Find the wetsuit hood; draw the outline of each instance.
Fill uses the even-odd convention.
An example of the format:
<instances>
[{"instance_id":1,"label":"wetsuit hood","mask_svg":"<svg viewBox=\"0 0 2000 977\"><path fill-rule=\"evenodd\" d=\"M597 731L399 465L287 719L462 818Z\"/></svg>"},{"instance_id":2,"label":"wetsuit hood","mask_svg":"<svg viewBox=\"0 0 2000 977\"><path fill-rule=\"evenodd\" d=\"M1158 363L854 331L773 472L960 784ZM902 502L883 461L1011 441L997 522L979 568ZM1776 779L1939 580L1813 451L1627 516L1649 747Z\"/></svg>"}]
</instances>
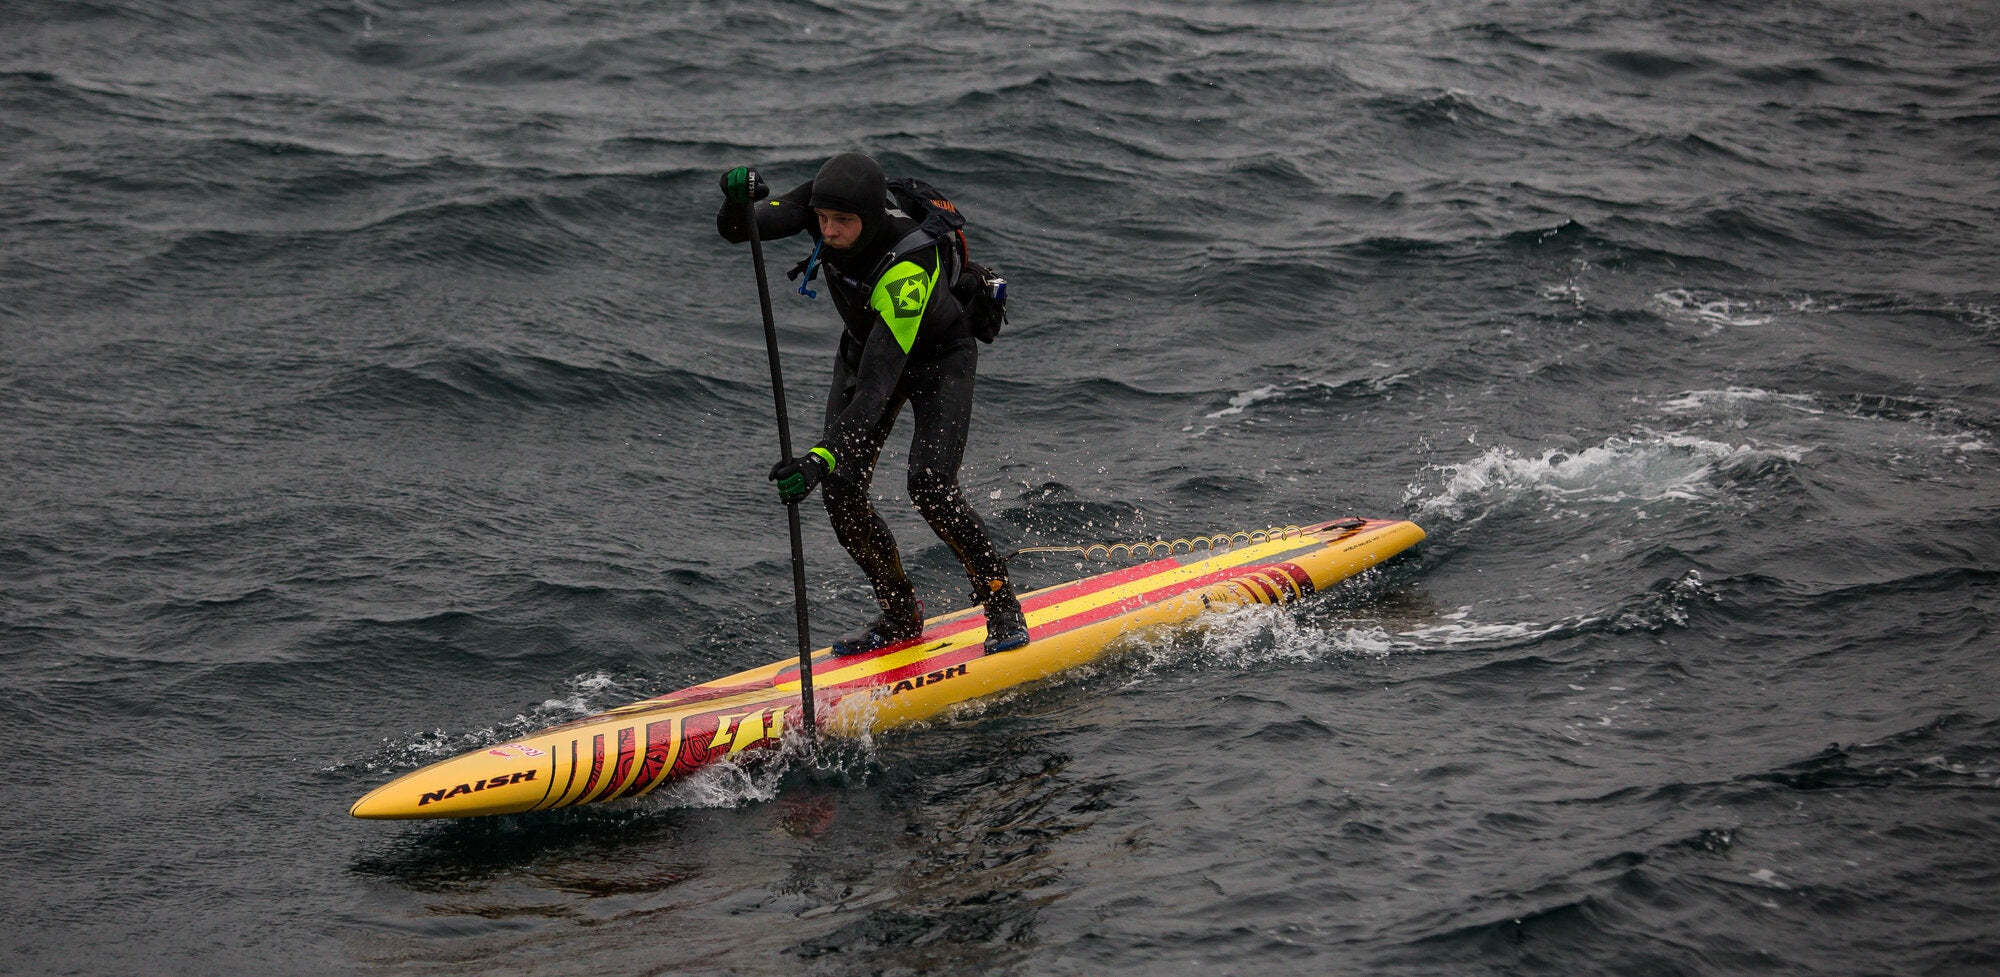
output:
<instances>
[{"instance_id":1,"label":"wetsuit hood","mask_svg":"<svg viewBox=\"0 0 2000 977\"><path fill-rule=\"evenodd\" d=\"M886 176L880 165L869 156L859 153L842 153L829 159L815 176L809 206L852 213L862 219L862 233L850 250L859 250L874 242L886 224Z\"/></svg>"}]
</instances>

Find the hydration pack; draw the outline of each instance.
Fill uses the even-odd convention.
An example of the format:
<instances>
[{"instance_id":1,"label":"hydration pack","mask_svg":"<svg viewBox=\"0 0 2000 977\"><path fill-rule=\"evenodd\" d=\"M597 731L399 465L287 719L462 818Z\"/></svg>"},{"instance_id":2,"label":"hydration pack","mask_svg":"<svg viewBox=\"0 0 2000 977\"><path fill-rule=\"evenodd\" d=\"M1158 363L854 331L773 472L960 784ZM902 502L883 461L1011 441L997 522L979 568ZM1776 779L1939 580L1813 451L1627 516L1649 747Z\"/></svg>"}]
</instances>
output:
<instances>
[{"instance_id":1,"label":"hydration pack","mask_svg":"<svg viewBox=\"0 0 2000 977\"><path fill-rule=\"evenodd\" d=\"M965 218L945 195L920 178L911 177L887 181L889 198L902 213L920 223L891 248L870 273L868 287L896 263L914 253L935 245L940 248L938 273L966 313L971 334L981 342L992 343L1006 321L1006 281L988 267L971 261L964 229ZM804 274L809 282L813 276L813 257L793 268L788 278Z\"/></svg>"}]
</instances>

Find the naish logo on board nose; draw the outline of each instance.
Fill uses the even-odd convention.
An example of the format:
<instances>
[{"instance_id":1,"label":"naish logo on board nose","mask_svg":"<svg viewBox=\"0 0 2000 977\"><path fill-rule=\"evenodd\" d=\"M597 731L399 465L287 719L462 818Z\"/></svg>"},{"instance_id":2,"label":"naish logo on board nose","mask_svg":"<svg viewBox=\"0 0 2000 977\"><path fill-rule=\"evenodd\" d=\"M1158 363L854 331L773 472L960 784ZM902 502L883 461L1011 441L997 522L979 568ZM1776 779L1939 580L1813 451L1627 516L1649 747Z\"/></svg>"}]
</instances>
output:
<instances>
[{"instance_id":1,"label":"naish logo on board nose","mask_svg":"<svg viewBox=\"0 0 2000 977\"><path fill-rule=\"evenodd\" d=\"M441 801L462 795L534 780L536 770L527 770L437 790L424 792L418 803L420 807L435 801Z\"/></svg>"}]
</instances>

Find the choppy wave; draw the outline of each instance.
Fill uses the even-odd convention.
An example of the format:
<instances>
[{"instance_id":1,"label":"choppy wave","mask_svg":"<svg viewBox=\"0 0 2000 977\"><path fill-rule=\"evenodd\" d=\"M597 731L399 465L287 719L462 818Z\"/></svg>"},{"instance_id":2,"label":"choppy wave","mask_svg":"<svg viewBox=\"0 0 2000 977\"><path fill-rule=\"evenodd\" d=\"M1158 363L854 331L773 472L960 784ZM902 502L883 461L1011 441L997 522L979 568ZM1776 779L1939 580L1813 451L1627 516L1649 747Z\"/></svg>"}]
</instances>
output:
<instances>
[{"instance_id":1,"label":"choppy wave","mask_svg":"<svg viewBox=\"0 0 2000 977\"><path fill-rule=\"evenodd\" d=\"M0 47L0 494L0 729L34 749L12 778L0 930L21 973L301 971L964 973L1231 969L1246 973L1982 973L1993 970L1996 602L1995 201L1989 182L2000 139L1994 17L1975 5L1279 5L383 4L29 0L9 6ZM1009 327L981 356L964 486L1003 546L1177 536L1351 514L1412 517L1431 535L1418 552L1295 607L1244 609L1187 632L1136 635L1099 665L880 739L729 768L618 807L395 829L341 817L361 791L431 760L772 659L794 642L786 520L763 479L777 444L749 257L715 240L716 173L746 163L787 188L849 148L944 188L968 215L972 250L1014 283ZM838 325L778 275L804 253L793 238L766 253L796 443L816 440ZM964 578L900 493L909 417L891 435L874 491L926 602L956 605ZM802 530L816 638L872 614L867 588L812 505ZM1102 568L1023 556L1014 572L1035 587Z\"/></svg>"},{"instance_id":2,"label":"choppy wave","mask_svg":"<svg viewBox=\"0 0 2000 977\"><path fill-rule=\"evenodd\" d=\"M595 407L620 404L670 406L677 410L706 409L701 405L737 404L750 399L743 388L634 357L615 364L586 364L547 354L471 348L406 348L377 350L374 363L357 367L329 382L315 402L333 409L362 411L389 408L447 408L472 413L552 407Z\"/></svg>"}]
</instances>

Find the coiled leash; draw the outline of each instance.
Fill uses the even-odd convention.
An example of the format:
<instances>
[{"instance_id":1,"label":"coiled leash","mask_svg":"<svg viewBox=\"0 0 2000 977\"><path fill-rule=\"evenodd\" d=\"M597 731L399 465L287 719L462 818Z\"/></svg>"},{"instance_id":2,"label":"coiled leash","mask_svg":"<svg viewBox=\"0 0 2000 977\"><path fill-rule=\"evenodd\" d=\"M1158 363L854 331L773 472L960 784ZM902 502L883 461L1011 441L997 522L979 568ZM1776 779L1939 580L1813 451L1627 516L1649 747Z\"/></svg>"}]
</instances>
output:
<instances>
[{"instance_id":1,"label":"coiled leash","mask_svg":"<svg viewBox=\"0 0 2000 977\"><path fill-rule=\"evenodd\" d=\"M1100 543L1065 546L1035 546L1016 549L1004 558L1010 561L1020 555L1032 553L1070 553L1085 559L1110 560L1119 558L1132 559L1155 559L1203 549L1213 552L1293 537L1303 533L1302 527L1295 525L1183 538L1110 544ZM1367 521L1357 518L1332 522L1325 528L1349 531L1362 527Z\"/></svg>"}]
</instances>

